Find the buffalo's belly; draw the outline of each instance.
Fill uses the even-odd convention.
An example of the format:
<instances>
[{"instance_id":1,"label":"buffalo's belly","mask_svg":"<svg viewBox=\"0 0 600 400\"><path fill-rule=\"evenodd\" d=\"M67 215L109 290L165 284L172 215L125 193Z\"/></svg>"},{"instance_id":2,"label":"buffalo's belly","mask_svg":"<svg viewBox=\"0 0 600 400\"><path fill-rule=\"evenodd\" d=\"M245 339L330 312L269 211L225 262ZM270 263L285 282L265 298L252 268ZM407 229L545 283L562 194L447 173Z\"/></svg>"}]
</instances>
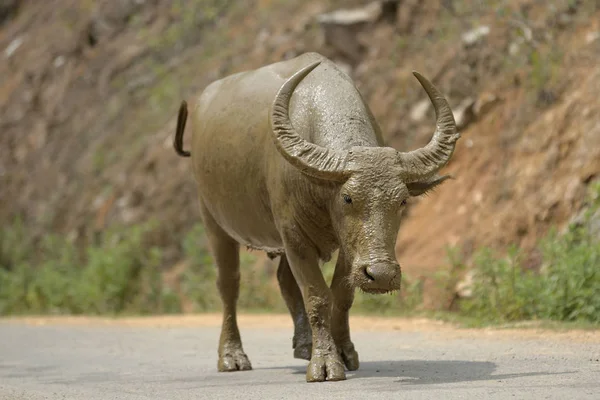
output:
<instances>
[{"instance_id":1,"label":"buffalo's belly","mask_svg":"<svg viewBox=\"0 0 600 400\"><path fill-rule=\"evenodd\" d=\"M228 192L230 199L227 201L219 201L213 197L214 193L206 195L201 194L202 200L205 206L219 226L232 238L242 245L256 249L260 249L271 252L275 252L279 250L283 247L279 233L270 215L261 214L255 210L249 209L253 205L241 203L232 202L230 198L236 198L247 193L239 192Z\"/></svg>"},{"instance_id":2,"label":"buffalo's belly","mask_svg":"<svg viewBox=\"0 0 600 400\"><path fill-rule=\"evenodd\" d=\"M268 194L263 180L259 178L261 172L248 163L237 163L226 159L214 160L213 164L208 156L200 162L196 175L200 197L204 206L218 224L228 235L241 244L256 249L261 249L271 252L276 252L282 248L282 242L270 209ZM212 167L207 167L212 163Z\"/></svg>"},{"instance_id":3,"label":"buffalo's belly","mask_svg":"<svg viewBox=\"0 0 600 400\"><path fill-rule=\"evenodd\" d=\"M213 217L226 233L240 244L256 249L261 249L272 252L282 248L283 246L279 233L274 225L267 216L260 216L255 213L246 211L241 211L236 209L219 206L217 212L211 211Z\"/></svg>"}]
</instances>

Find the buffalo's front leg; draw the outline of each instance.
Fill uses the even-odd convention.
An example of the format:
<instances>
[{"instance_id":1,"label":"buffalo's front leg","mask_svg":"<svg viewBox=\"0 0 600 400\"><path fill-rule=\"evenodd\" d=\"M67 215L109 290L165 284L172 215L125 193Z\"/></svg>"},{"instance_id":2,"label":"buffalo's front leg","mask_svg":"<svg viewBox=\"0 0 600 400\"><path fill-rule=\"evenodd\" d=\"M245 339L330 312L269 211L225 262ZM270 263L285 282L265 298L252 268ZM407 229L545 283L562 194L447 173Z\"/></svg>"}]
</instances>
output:
<instances>
[{"instance_id":1,"label":"buffalo's front leg","mask_svg":"<svg viewBox=\"0 0 600 400\"><path fill-rule=\"evenodd\" d=\"M350 338L349 319L349 311L352 305L354 297L354 290L348 280L350 269L341 250L340 250L331 284L331 288L333 296L332 321L332 333L338 349L348 370L352 371L359 368L359 357Z\"/></svg>"},{"instance_id":2,"label":"buffalo's front leg","mask_svg":"<svg viewBox=\"0 0 600 400\"><path fill-rule=\"evenodd\" d=\"M304 245L298 241L292 241L299 236L291 234L292 240L284 237L286 253L292 272L301 290L309 323L312 331L312 352L306 375L307 382L346 380L344 366L331 332L331 293L319 267L317 254L313 249Z\"/></svg>"},{"instance_id":3,"label":"buffalo's front leg","mask_svg":"<svg viewBox=\"0 0 600 400\"><path fill-rule=\"evenodd\" d=\"M218 351L218 370L224 372L253 369L251 364L243 349L236 316L236 305L239 295L240 274L239 269L239 245L222 230L206 210L202 208L203 219L205 223L206 234L218 269L217 285L223 305L223 319Z\"/></svg>"},{"instance_id":4,"label":"buffalo's front leg","mask_svg":"<svg viewBox=\"0 0 600 400\"><path fill-rule=\"evenodd\" d=\"M277 272L277 276L281 292L292 317L294 325L293 347L295 358L310 360L312 349L312 335L301 292L295 279L291 271L289 264L285 255L282 254Z\"/></svg>"}]
</instances>

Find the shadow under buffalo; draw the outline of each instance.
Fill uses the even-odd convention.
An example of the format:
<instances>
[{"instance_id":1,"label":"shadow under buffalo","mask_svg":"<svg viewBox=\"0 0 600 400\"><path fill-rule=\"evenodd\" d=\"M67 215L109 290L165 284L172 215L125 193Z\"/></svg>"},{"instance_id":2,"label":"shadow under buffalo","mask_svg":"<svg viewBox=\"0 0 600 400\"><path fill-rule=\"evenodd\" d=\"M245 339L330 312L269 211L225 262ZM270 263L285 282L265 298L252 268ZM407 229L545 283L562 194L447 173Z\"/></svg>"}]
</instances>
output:
<instances>
[{"instance_id":1,"label":"shadow under buffalo","mask_svg":"<svg viewBox=\"0 0 600 400\"><path fill-rule=\"evenodd\" d=\"M396 378L396 382L404 384L413 385L441 384L493 380L497 381L522 377L558 375L573 373L575 371L551 372L529 372L498 374L493 374L496 369L496 364L491 362L454 360L407 360L403 361L361 361L359 371L346 371L347 379L375 378L379 377ZM281 367L294 370L293 374L306 374L306 367Z\"/></svg>"}]
</instances>

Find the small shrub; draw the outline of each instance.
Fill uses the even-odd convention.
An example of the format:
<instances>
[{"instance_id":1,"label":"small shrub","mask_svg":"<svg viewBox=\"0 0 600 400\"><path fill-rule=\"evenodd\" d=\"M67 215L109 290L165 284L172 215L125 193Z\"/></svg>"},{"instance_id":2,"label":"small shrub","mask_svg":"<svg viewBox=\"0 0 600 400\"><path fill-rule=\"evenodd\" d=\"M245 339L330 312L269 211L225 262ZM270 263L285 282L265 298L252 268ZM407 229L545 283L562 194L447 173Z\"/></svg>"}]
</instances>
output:
<instances>
[{"instance_id":1,"label":"small shrub","mask_svg":"<svg viewBox=\"0 0 600 400\"><path fill-rule=\"evenodd\" d=\"M531 319L566 321L583 321L600 324L600 238L593 236L590 230L590 219L600 208L600 185L592 186L592 194L589 208L585 216L583 226L571 226L566 233L560 235L552 230L540 244L543 257L543 266L539 272L524 270L520 260L521 253L515 248L511 248L506 257L499 257L488 249L481 249L474 260L475 272L471 298L464 300L461 305L461 313L486 321L511 321Z\"/></svg>"},{"instance_id":2,"label":"small shrub","mask_svg":"<svg viewBox=\"0 0 600 400\"><path fill-rule=\"evenodd\" d=\"M20 265L27 262L31 255L31 251L33 247L33 243L31 237L28 235L21 217L17 217L11 226L3 226L0 230L0 269L11 271L15 269Z\"/></svg>"},{"instance_id":3,"label":"small shrub","mask_svg":"<svg viewBox=\"0 0 600 400\"><path fill-rule=\"evenodd\" d=\"M272 312L277 311L282 312L287 310L277 282L276 274L276 270L270 268L266 265L262 267L257 266L256 258L251 254L242 253L241 257L240 266L241 281L240 296L238 302L240 309L245 310L267 310Z\"/></svg>"},{"instance_id":4,"label":"small shrub","mask_svg":"<svg viewBox=\"0 0 600 400\"><path fill-rule=\"evenodd\" d=\"M101 246L93 246L87 249L87 263L81 272L80 284L78 288L83 310L99 314L129 311L142 313L161 312L162 285L160 271L160 267L162 255L160 249L145 245L143 241L144 235L150 229L145 227L134 227L127 230L125 234L119 235L118 231L109 232L105 237Z\"/></svg>"},{"instance_id":5,"label":"small shrub","mask_svg":"<svg viewBox=\"0 0 600 400\"><path fill-rule=\"evenodd\" d=\"M475 270L474 283L472 289L472 297L462 305L461 309L464 314L483 320L519 320L533 318L537 313L537 308L539 301L540 281L533 272L523 270L520 263L520 252L514 248L510 249L507 256L503 258L499 257L489 249L485 248L477 252L474 259Z\"/></svg>"},{"instance_id":6,"label":"small shrub","mask_svg":"<svg viewBox=\"0 0 600 400\"><path fill-rule=\"evenodd\" d=\"M162 257L160 249L148 245L145 241L146 234L152 230L153 226L147 225L128 228L114 229L104 233L99 244L90 245L83 253L64 237L57 235L48 235L39 243L34 245L18 221L14 225L2 228L0 235L0 247L2 251L2 263L0 267L0 314L20 314L24 313L47 314L83 314L156 313L165 311L165 300L168 312L180 308L161 281L160 268ZM22 242L15 244L16 237L21 237Z\"/></svg>"},{"instance_id":7,"label":"small shrub","mask_svg":"<svg viewBox=\"0 0 600 400\"><path fill-rule=\"evenodd\" d=\"M189 260L190 264L183 274L182 288L185 296L193 302L196 311L202 312L215 310L219 306L220 302L216 284L217 272L211 256L206 247L204 229L202 225L198 224L185 236L183 243L183 248L186 259Z\"/></svg>"},{"instance_id":8,"label":"small shrub","mask_svg":"<svg viewBox=\"0 0 600 400\"><path fill-rule=\"evenodd\" d=\"M569 321L585 321L600 323L600 242L591 236L585 229L577 228L570 231L564 236L559 236L553 231L542 244L546 265L542 273L544 283L540 313L543 318L554 320Z\"/></svg>"}]
</instances>

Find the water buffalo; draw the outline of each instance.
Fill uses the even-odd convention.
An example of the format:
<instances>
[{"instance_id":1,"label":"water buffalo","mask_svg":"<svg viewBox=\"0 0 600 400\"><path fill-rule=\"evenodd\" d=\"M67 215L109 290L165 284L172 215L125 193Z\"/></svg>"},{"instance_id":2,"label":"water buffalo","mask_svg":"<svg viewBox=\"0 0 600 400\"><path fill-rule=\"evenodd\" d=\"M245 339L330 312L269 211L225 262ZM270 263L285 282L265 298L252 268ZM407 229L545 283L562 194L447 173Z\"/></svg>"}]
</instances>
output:
<instances>
[{"instance_id":1,"label":"water buffalo","mask_svg":"<svg viewBox=\"0 0 600 400\"><path fill-rule=\"evenodd\" d=\"M239 245L264 250L272 257L280 256L277 276L281 291L294 322L294 357L309 360L306 376L308 382L345 380L345 369L356 370L359 366L358 356L350 337L348 317L356 287L368 293L385 293L400 289L401 271L394 250L402 212L409 197L423 194L449 178L436 174L449 160L460 137L450 107L441 93L422 75L414 73L428 95L435 109L437 125L433 138L425 147L409 152L400 152L384 146L380 127L350 78L331 61L317 53L305 53L295 58L226 77L210 84L196 100L191 111L191 161L199 192L200 208L210 248L218 269L218 286L223 304L223 319L218 354L218 371L250 370L251 364L243 349L236 319L236 304L239 292ZM179 110L174 146L179 155L189 157L182 144L188 112L185 100ZM325 261L339 248L332 284L328 287L320 269L320 262Z\"/></svg>"}]
</instances>

